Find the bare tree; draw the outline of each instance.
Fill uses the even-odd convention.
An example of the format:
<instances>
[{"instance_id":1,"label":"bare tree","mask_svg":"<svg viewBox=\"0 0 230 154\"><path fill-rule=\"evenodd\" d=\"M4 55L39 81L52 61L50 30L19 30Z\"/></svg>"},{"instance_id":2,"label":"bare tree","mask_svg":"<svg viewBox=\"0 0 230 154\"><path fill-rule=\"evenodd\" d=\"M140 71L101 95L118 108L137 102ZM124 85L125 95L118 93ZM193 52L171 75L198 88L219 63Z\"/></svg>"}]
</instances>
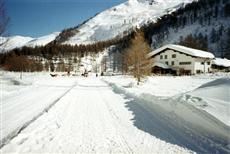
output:
<instances>
[{"instance_id":1,"label":"bare tree","mask_svg":"<svg viewBox=\"0 0 230 154\"><path fill-rule=\"evenodd\" d=\"M136 33L136 35L132 41L131 40L131 45L127 50L125 54L125 62L128 70L136 79L137 77L138 85L143 76L151 74L150 73L150 62L148 58L147 59L147 54L149 53L151 49L147 42L145 41L143 32L142 32L138 30Z\"/></svg>"},{"instance_id":2,"label":"bare tree","mask_svg":"<svg viewBox=\"0 0 230 154\"><path fill-rule=\"evenodd\" d=\"M9 18L6 14L5 4L4 0L0 0L0 36L3 36L4 32L5 33L8 26L9 20Z\"/></svg>"}]
</instances>

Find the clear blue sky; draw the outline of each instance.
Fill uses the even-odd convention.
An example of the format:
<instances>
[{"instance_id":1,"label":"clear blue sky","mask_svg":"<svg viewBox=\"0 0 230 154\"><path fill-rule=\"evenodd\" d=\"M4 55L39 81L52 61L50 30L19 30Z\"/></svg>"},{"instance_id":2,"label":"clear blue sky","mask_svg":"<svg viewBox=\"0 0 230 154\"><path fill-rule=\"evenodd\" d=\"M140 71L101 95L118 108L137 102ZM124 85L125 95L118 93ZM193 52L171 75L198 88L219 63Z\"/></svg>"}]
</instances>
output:
<instances>
[{"instance_id":1,"label":"clear blue sky","mask_svg":"<svg viewBox=\"0 0 230 154\"><path fill-rule=\"evenodd\" d=\"M65 28L76 26L90 17L94 16L95 14L104 10L111 7L126 1L127 0L5 0L8 15L10 18L10 23L8 31L8 35L21 35L26 36L37 37L45 35L54 32L63 30Z\"/></svg>"}]
</instances>

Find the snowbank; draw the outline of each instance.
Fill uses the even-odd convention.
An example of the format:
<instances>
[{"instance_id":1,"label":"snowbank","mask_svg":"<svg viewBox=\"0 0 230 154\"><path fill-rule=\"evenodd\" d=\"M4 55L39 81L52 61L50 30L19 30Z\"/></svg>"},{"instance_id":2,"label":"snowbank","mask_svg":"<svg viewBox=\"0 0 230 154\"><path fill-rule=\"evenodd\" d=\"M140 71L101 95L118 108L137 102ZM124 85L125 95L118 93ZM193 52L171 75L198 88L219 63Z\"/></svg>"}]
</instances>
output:
<instances>
[{"instance_id":1,"label":"snowbank","mask_svg":"<svg viewBox=\"0 0 230 154\"><path fill-rule=\"evenodd\" d=\"M153 135L163 139L168 142L176 144L180 146L185 147L199 153L230 153L229 144L229 134L230 128L225 125L215 118L206 112L197 108L183 100L181 96L176 96L163 99L155 96L148 93L144 93L138 94L132 91L130 87L128 88L106 81L112 88L114 92L122 95L130 100L127 104L128 109L132 111L134 115L134 125L140 129L144 130ZM147 117L151 117L152 121L154 121L154 125L148 124L142 121ZM144 115L139 111L144 109L148 114ZM144 119L143 116L146 116Z\"/></svg>"},{"instance_id":2,"label":"snowbank","mask_svg":"<svg viewBox=\"0 0 230 154\"><path fill-rule=\"evenodd\" d=\"M221 78L203 85L197 89L185 95L185 100L196 107L202 110L206 111L227 125L230 126L230 78Z\"/></svg>"},{"instance_id":3,"label":"snowbank","mask_svg":"<svg viewBox=\"0 0 230 154\"><path fill-rule=\"evenodd\" d=\"M211 74L192 76L179 76L175 77L171 76L158 76L150 77L146 78L144 82L143 82L138 87L134 78L125 76L105 77L104 80L115 85L124 89L138 97L143 97L143 94L159 99L163 99L176 98L180 101L185 102L197 108L210 114L225 124L230 126L230 93L230 73L221 73L217 74Z\"/></svg>"},{"instance_id":4,"label":"snowbank","mask_svg":"<svg viewBox=\"0 0 230 154\"><path fill-rule=\"evenodd\" d=\"M138 86L136 85L136 81L133 77L129 76L118 76L104 77L104 81L105 80L111 83L115 83L115 84L125 88L129 88L129 90L137 95L141 94L142 93L148 93L155 96L162 97L171 97L176 95L180 95L194 90L204 84L219 78L226 77L230 78L230 74L205 74L207 75L187 76L175 76L177 77L171 76L156 76L145 78L142 83Z\"/></svg>"}]
</instances>

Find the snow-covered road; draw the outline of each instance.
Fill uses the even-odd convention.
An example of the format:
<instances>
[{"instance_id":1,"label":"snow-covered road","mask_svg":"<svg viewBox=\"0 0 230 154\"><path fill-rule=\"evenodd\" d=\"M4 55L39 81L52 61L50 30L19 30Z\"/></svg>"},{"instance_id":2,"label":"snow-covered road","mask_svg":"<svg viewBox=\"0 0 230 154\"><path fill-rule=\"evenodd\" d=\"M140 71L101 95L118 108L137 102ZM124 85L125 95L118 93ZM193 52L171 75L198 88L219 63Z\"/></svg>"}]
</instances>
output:
<instances>
[{"instance_id":1,"label":"snow-covered road","mask_svg":"<svg viewBox=\"0 0 230 154\"><path fill-rule=\"evenodd\" d=\"M114 93L109 86L98 79L85 79L81 78L78 85L76 86L46 113L32 123L8 144L1 149L3 153L13 152L17 152L21 153L26 152L30 152L35 153L40 152L63 153L158 153L156 152L165 153L185 153L192 152L181 147L167 143L139 129L133 125L133 120L134 116L131 111L127 110L125 102L128 101L120 95Z\"/></svg>"},{"instance_id":2,"label":"snow-covered road","mask_svg":"<svg viewBox=\"0 0 230 154\"><path fill-rule=\"evenodd\" d=\"M193 108L174 103L175 106L180 107L183 114L189 114L191 118L186 121L176 115L173 110L169 111L163 109L157 105L150 107L144 105L141 101L122 92L99 79L94 77L84 78L79 78L76 79L77 84L62 97L57 102L48 112L44 112L41 116L31 123L7 144L0 151L4 153L95 153L192 153L191 149L197 152L210 153L225 153L229 152L228 144L229 129L207 115L200 112ZM206 126L202 127L199 125L192 125L198 120ZM167 105L167 101L161 101ZM193 123L187 122L193 119ZM38 99L35 96L30 98Z\"/></svg>"}]
</instances>

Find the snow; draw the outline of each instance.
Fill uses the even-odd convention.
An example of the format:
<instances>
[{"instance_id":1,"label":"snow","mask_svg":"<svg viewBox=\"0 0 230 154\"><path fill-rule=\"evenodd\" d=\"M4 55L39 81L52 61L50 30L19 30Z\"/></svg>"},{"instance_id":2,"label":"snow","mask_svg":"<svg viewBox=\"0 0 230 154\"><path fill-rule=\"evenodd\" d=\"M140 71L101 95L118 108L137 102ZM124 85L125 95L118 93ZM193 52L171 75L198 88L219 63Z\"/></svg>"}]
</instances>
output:
<instances>
[{"instance_id":1,"label":"snow","mask_svg":"<svg viewBox=\"0 0 230 154\"><path fill-rule=\"evenodd\" d=\"M199 50L186 47L179 45L169 44L167 45L166 45L162 47L155 50L148 54L149 57L151 57L165 50L166 49L170 49L178 51L192 56L204 58L210 58L212 59L216 57L212 54L212 53Z\"/></svg>"},{"instance_id":2,"label":"snow","mask_svg":"<svg viewBox=\"0 0 230 154\"><path fill-rule=\"evenodd\" d=\"M197 108L205 111L224 123L230 127L230 99L229 94L230 88L230 74L220 73L218 74L212 74L192 76L179 76L175 77L171 76L160 76L148 77L141 85L137 86L134 78L128 76L124 77L125 76L106 77L104 80L110 83L112 83L118 86L126 89L129 93L133 93L138 97L143 97L144 93L161 99L165 99L169 98L174 97L178 99L178 101L184 101L187 103L192 105Z\"/></svg>"},{"instance_id":3,"label":"snow","mask_svg":"<svg viewBox=\"0 0 230 154\"><path fill-rule=\"evenodd\" d=\"M54 103L59 98L64 94L76 84L76 80L72 78L51 78L49 74L45 73L46 74L31 74L23 73L21 80L20 77L20 73L11 73L1 72L0 78L1 84L1 117L0 121L1 125L1 129L0 130L2 134L0 140L3 141L7 141L11 137L17 134L20 129L33 120L39 115L48 107Z\"/></svg>"},{"instance_id":4,"label":"snow","mask_svg":"<svg viewBox=\"0 0 230 154\"><path fill-rule=\"evenodd\" d=\"M217 32L219 30L222 25L223 27L223 37L219 40L215 42L214 43L209 40L211 40L209 37L208 41L209 47L209 51L213 51L211 52L214 53L215 56L217 56L221 57L224 44L223 42L226 42L227 34L227 27L229 27L229 20L227 20L223 18L218 18L210 21L210 24L205 24L205 27L204 25L199 23L199 21L196 22L191 24L191 23L181 27L178 28L180 29L173 28L169 28L168 31L169 32L164 38L162 43L159 43L158 38L157 40L157 35L153 35L152 38L152 47L154 48L158 48L164 45L171 44L179 44L180 40L181 41L182 37L183 39L190 35L196 36L200 36L198 35L201 34L204 36L211 36L211 34L214 28Z\"/></svg>"},{"instance_id":5,"label":"snow","mask_svg":"<svg viewBox=\"0 0 230 154\"><path fill-rule=\"evenodd\" d=\"M37 38L27 43L26 46L33 47L40 46L44 46L49 43L53 41L54 39L55 41L55 38L61 33L59 32L54 32L54 33L44 36Z\"/></svg>"},{"instance_id":6,"label":"snow","mask_svg":"<svg viewBox=\"0 0 230 154\"><path fill-rule=\"evenodd\" d=\"M93 77L89 78L84 78L78 77L74 79L70 78L73 81L77 81L77 84L73 88L60 98L58 102L46 112L39 116L36 120L32 122L23 129L7 144L1 148L0 152L7 153L93 153L182 153L192 153L192 151L173 143L169 143L160 138L154 136L138 128L134 125L135 121L135 116L133 112L127 109L127 99L121 95L114 93L110 87L98 78ZM40 74L33 83L36 83L37 89L30 88L25 92L18 94L13 98L18 100L16 101L8 101L7 103L3 97L3 120L5 120L9 123L3 122L3 128L11 128L9 122L13 124L18 121L22 122L21 120L33 115L26 112L33 112L40 109L38 107L42 104L49 104L48 101L52 95L57 95L57 90L63 91L70 88L67 83L69 83L69 78L60 77L56 78L45 77L49 74ZM146 121L141 121L145 125L151 120L146 117ZM50 89L50 90L44 92L45 89L40 87L44 87ZM141 110L142 114L146 114L145 110ZM61 90L65 84L66 89ZM22 105L13 105L16 104L20 103ZM150 124L154 124L152 120ZM34 76L27 77L30 78ZM50 97L44 95L46 94Z\"/></svg>"},{"instance_id":7,"label":"snow","mask_svg":"<svg viewBox=\"0 0 230 154\"><path fill-rule=\"evenodd\" d=\"M194 90L198 88L202 85L219 78L224 77L226 76L221 74L220 74L218 75L210 75L204 76L200 75L194 76L158 76L148 77L144 79L140 86L136 86L136 81L133 77L129 76L116 76L106 77L105 80L115 84L121 87L123 87L127 88L130 92L134 93L139 96L140 94L144 93L148 93L155 96L163 98L171 97L189 92Z\"/></svg>"},{"instance_id":8,"label":"snow","mask_svg":"<svg viewBox=\"0 0 230 154\"><path fill-rule=\"evenodd\" d=\"M111 77L106 77L102 78L107 82L117 91L121 94L131 99L135 99L138 101L135 101L138 105L155 114L152 118L154 119L155 125L159 125L159 128L165 121L168 127L170 127L176 132L172 132L172 130L166 130L163 132L169 132L174 134L174 136L178 130L181 141L184 145L199 153L229 153L229 134L230 127L228 126L229 122L229 102L224 104L221 99L229 99L229 84L230 74L205 74L207 75L176 77L164 76L158 77L154 76L146 79L142 84L138 86L133 78L121 76ZM208 98L212 99L212 96L207 96L217 92L213 97L215 98L219 98L218 102L213 103L209 101L206 102L208 106L212 108L215 112L207 112L208 109L205 110L200 108L199 104L191 103L190 99L184 99L190 94L189 91L194 91L198 88L207 85L213 85L216 89L212 91L211 90L203 91ZM205 142L213 139L217 141L221 135L223 138L224 144L219 147L215 141L212 143ZM153 127L152 125L148 133L161 136L161 132L156 133L156 130L152 131ZM204 142L205 143L201 143L198 136L200 132ZM156 119L160 114L163 122L160 122ZM219 95L224 89L227 92ZM142 125L137 124L137 127L142 128ZM227 84L225 88L219 88L226 84ZM196 97L197 100L202 100L202 98ZM228 150L220 152L220 151L226 148ZM222 121L223 116L227 121ZM189 140L185 139L188 134ZM217 148L212 149L214 144ZM186 130L186 128L191 128L190 130ZM216 134L221 133L215 137L214 137ZM205 147L204 149L200 149L201 147ZM189 133L186 135L182 133L184 133ZM205 137L202 135L206 133ZM219 83L214 85L213 83ZM219 117L215 115L217 113ZM174 127L173 125L179 125ZM149 129L145 128L143 129L147 130ZM161 129L164 130L165 127Z\"/></svg>"},{"instance_id":9,"label":"snow","mask_svg":"<svg viewBox=\"0 0 230 154\"><path fill-rule=\"evenodd\" d=\"M171 1L159 0L155 0L151 6L149 1L144 1L130 0L117 6L111 8L102 12L94 17L84 24L77 30L80 31L63 44L69 44L73 45L78 44L89 44L94 42L108 40L114 38L118 36L122 36L125 31L127 32L136 27L140 27L145 24L152 21L156 21L160 17L165 14L171 13L177 9L184 6L185 4L193 2L195 0L175 0Z\"/></svg>"},{"instance_id":10,"label":"snow","mask_svg":"<svg viewBox=\"0 0 230 154\"><path fill-rule=\"evenodd\" d=\"M151 6L150 1L146 0L147 1L141 0L130 0L126 2L119 5L106 10L100 13L81 26L78 30L79 32L64 43L65 44L69 44L73 45L78 44L88 44L93 43L98 41L102 41L112 39L119 36L123 36L124 32L128 32L132 29L136 27L141 27L141 26L150 22L155 21L163 15L170 13L174 11L188 3L195 1L196 0L175 0L171 1L159 0L155 0ZM55 39L59 32L54 32L54 33L44 36L38 38L34 38L21 36L1 37L0 39L0 43L5 42L0 48L0 52L5 52L11 50L15 48L19 48L23 46L35 47L36 46L43 46L49 43Z\"/></svg>"},{"instance_id":11,"label":"snow","mask_svg":"<svg viewBox=\"0 0 230 154\"><path fill-rule=\"evenodd\" d=\"M54 33L44 36L37 38L28 37L20 36L1 37L0 38L0 53L2 52L6 52L12 50L16 48L20 48L24 46L33 47L39 46L43 46L49 43L55 39L59 34L59 32L54 32Z\"/></svg>"},{"instance_id":12,"label":"snow","mask_svg":"<svg viewBox=\"0 0 230 154\"><path fill-rule=\"evenodd\" d=\"M183 76L179 77L163 76L159 76L149 77L138 86L133 78L128 76L97 77L90 75L90 78L76 77L67 77L59 76L52 79L48 73L23 73L21 80L20 73L1 72L1 139L6 137L0 150L3 153L191 153L195 152L202 153L229 153L229 128L220 121L212 116L212 111L209 115L205 110L200 108L189 100L184 98L201 97L203 101L207 98L215 100L213 108L216 113L225 114L220 109L224 109L225 104L219 107L217 101L223 100L228 101L228 96L219 91L226 90L229 86L230 74L210 74L195 76ZM211 97L206 97L205 91L210 92Z\"/></svg>"},{"instance_id":13,"label":"snow","mask_svg":"<svg viewBox=\"0 0 230 154\"><path fill-rule=\"evenodd\" d=\"M157 66L165 69L168 69L171 68L167 65L163 63L161 63L157 62L153 64L152 67L153 67Z\"/></svg>"},{"instance_id":14,"label":"snow","mask_svg":"<svg viewBox=\"0 0 230 154\"><path fill-rule=\"evenodd\" d=\"M12 37L7 37L3 38L3 37L0 39L4 40L4 43L0 45L0 53L3 52L11 50L15 48L20 48L26 45L26 43L27 43L32 40L34 39L30 37L16 36L10 36Z\"/></svg>"},{"instance_id":15,"label":"snow","mask_svg":"<svg viewBox=\"0 0 230 154\"><path fill-rule=\"evenodd\" d=\"M230 60L229 60L225 58L216 58L213 60L213 64L220 66L226 67L230 67Z\"/></svg>"},{"instance_id":16,"label":"snow","mask_svg":"<svg viewBox=\"0 0 230 154\"><path fill-rule=\"evenodd\" d=\"M208 83L191 92L187 94L186 93L185 99L195 106L201 109L206 111L227 125L230 126L230 78L221 78Z\"/></svg>"}]
</instances>

